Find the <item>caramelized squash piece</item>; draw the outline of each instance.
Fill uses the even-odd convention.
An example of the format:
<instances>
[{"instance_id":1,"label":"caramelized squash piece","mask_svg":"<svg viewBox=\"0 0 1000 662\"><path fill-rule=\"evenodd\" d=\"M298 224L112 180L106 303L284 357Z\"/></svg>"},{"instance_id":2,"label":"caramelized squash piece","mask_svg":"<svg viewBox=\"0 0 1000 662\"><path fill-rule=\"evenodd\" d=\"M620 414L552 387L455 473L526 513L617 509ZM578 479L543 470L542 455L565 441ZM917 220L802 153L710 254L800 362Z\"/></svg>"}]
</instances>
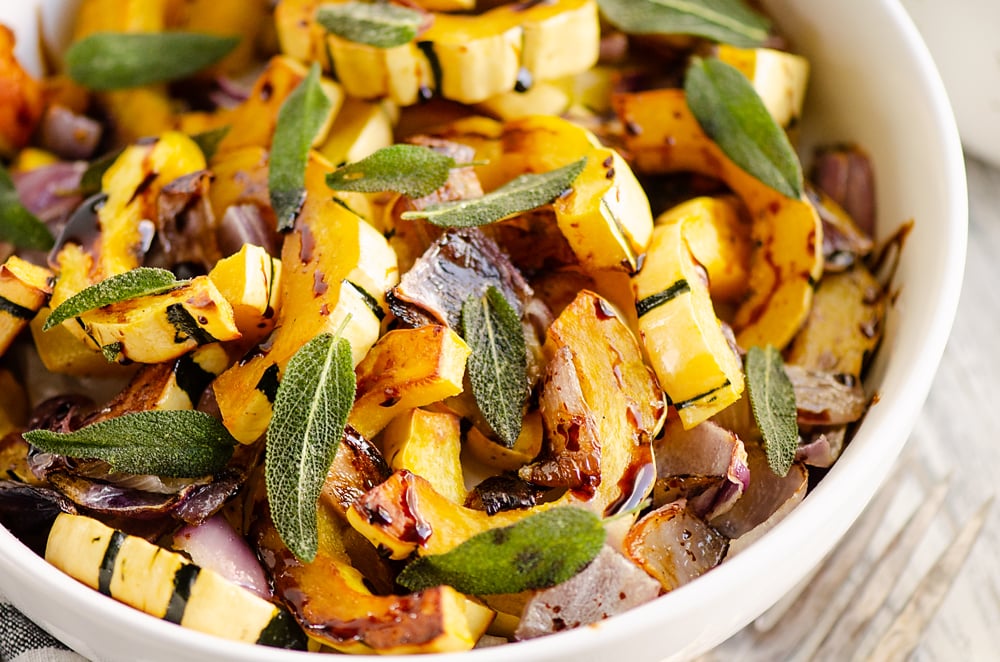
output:
<instances>
[{"instance_id":1,"label":"caramelized squash piece","mask_svg":"<svg viewBox=\"0 0 1000 662\"><path fill-rule=\"evenodd\" d=\"M460 417L444 412L432 412L416 408L395 417L385 429L382 435L382 446L386 461L393 470L408 470L427 479L438 493L458 504L465 502L466 493L460 459L461 446Z\"/></svg>"},{"instance_id":2,"label":"caramelized squash piece","mask_svg":"<svg viewBox=\"0 0 1000 662\"><path fill-rule=\"evenodd\" d=\"M5 395L0 402L0 441L10 433L22 428L27 422L29 410L27 396L23 387L9 370L0 368L0 391Z\"/></svg>"},{"instance_id":3,"label":"caramelized squash piece","mask_svg":"<svg viewBox=\"0 0 1000 662\"><path fill-rule=\"evenodd\" d=\"M555 78L587 70L597 61L600 39L597 6L594 0L557 0L545 3L505 4L477 14L436 13L430 26L414 41L388 48L378 48L329 34L315 21L319 0L286 0L276 7L275 21L282 52L301 60L320 62L326 71L332 71L350 96L365 99L387 98L401 105L412 105L436 94L453 101L475 103L519 87L528 88L536 80ZM425 0L437 7L467 0Z\"/></svg>"},{"instance_id":4,"label":"caramelized squash piece","mask_svg":"<svg viewBox=\"0 0 1000 662\"><path fill-rule=\"evenodd\" d=\"M639 345L629 329L607 302L592 292L583 290L550 326L545 343L546 355L553 356L560 352L571 364L571 377L566 387L577 391L572 409L541 410L549 435L557 434L566 438L566 448L571 452L575 425L589 419L593 447L587 470L591 474L572 495L603 516L630 509L639 504L651 491L655 477L650 444L662 425L666 414L663 393L645 362Z\"/></svg>"},{"instance_id":5,"label":"caramelized squash piece","mask_svg":"<svg viewBox=\"0 0 1000 662\"><path fill-rule=\"evenodd\" d=\"M440 325L427 325L413 329L397 329L383 335L356 369L357 393L354 406L348 418L348 423L369 439L374 437L398 414L414 408L431 404L462 392L466 360L470 352L468 345L450 328Z\"/></svg>"},{"instance_id":6,"label":"caramelized squash piece","mask_svg":"<svg viewBox=\"0 0 1000 662\"><path fill-rule=\"evenodd\" d=\"M766 48L740 48L725 44L719 44L716 55L719 59L737 68L748 78L771 115L780 126L791 129L797 125L801 115L809 74L809 63L806 58L792 53Z\"/></svg>"},{"instance_id":7,"label":"caramelized squash piece","mask_svg":"<svg viewBox=\"0 0 1000 662\"><path fill-rule=\"evenodd\" d=\"M281 258L281 305L272 335L247 357L219 376L213 387L225 426L241 443L252 443L264 433L271 418L272 404L282 372L289 359L307 341L323 332L336 332L347 319L341 335L351 343L354 364L358 364L379 337L380 320L359 288L369 293L385 293L398 279L395 257L384 238L359 216L332 200L325 183L325 175L333 169L331 164L316 152L311 152L306 171L307 196L294 228L285 238Z\"/></svg>"},{"instance_id":8,"label":"caramelized squash piece","mask_svg":"<svg viewBox=\"0 0 1000 662\"><path fill-rule=\"evenodd\" d=\"M254 146L270 148L280 107L288 96L308 74L308 68L297 60L283 56L274 56L254 83L248 99L233 111L225 113L224 120L219 124L227 124L231 127L218 146L218 154L222 155L233 150ZM314 145L322 144L344 99L344 94L339 85L324 77L321 81L322 90L331 103L331 107L314 141Z\"/></svg>"},{"instance_id":9,"label":"caramelized squash piece","mask_svg":"<svg viewBox=\"0 0 1000 662\"><path fill-rule=\"evenodd\" d=\"M882 336L887 303L885 291L863 264L857 262L845 272L826 273L817 288L810 313L803 327L787 350L786 363L826 372L846 374L859 379L868 359L875 350Z\"/></svg>"},{"instance_id":10,"label":"caramelized squash piece","mask_svg":"<svg viewBox=\"0 0 1000 662\"><path fill-rule=\"evenodd\" d=\"M232 308L207 276L199 276L186 284L164 293L135 298L86 312L64 324L70 325L77 324L92 342L109 357L120 362L159 363L177 358L198 346L241 338L234 321Z\"/></svg>"},{"instance_id":11,"label":"caramelized squash piece","mask_svg":"<svg viewBox=\"0 0 1000 662\"><path fill-rule=\"evenodd\" d=\"M547 502L529 509L506 510L490 515L483 511L460 506L435 490L425 478L405 470L400 470L355 501L347 512L347 519L354 528L393 559L404 559L415 551L420 554L439 554L450 550L474 535L490 529L511 525L532 513L559 505L567 500Z\"/></svg>"},{"instance_id":12,"label":"caramelized squash piece","mask_svg":"<svg viewBox=\"0 0 1000 662\"><path fill-rule=\"evenodd\" d=\"M741 359L730 345L714 310L705 273L687 240L687 228L690 218L696 223L700 207L688 204L675 211L668 212L658 220L643 269L633 279L639 330L653 369L686 428L691 428L738 400L743 390L744 383Z\"/></svg>"},{"instance_id":13,"label":"caramelized squash piece","mask_svg":"<svg viewBox=\"0 0 1000 662\"><path fill-rule=\"evenodd\" d=\"M470 600L448 586L440 586L404 596L374 596L365 585L364 577L351 563L345 547L345 524L321 508L319 552L311 563L300 563L282 543L268 518L259 518L254 527L253 538L275 583L276 592L282 596L309 637L315 642L344 653L363 654L400 654L445 652L471 649L492 621L493 613L487 608Z\"/></svg>"},{"instance_id":14,"label":"caramelized squash piece","mask_svg":"<svg viewBox=\"0 0 1000 662\"><path fill-rule=\"evenodd\" d=\"M815 209L805 198L791 199L768 187L735 165L704 132L688 108L683 91L675 88L615 95L613 101L618 116L625 127L625 147L633 159L633 166L641 173L695 172L721 179L742 199L753 219L752 238L755 249L752 254L748 296L737 309L733 324L739 346L745 347L770 344L783 349L799 329L809 312L815 283L823 272L822 224Z\"/></svg>"},{"instance_id":15,"label":"caramelized squash piece","mask_svg":"<svg viewBox=\"0 0 1000 662\"><path fill-rule=\"evenodd\" d=\"M46 302L52 290L51 284L52 272L46 268L37 266L12 254L0 268L0 357L4 354L19 334L31 321Z\"/></svg>"},{"instance_id":16,"label":"caramelized squash piece","mask_svg":"<svg viewBox=\"0 0 1000 662\"><path fill-rule=\"evenodd\" d=\"M262 247L246 244L235 254L218 261L208 276L233 308L234 321L243 338L249 342L261 341L273 328L275 317L280 307L281 281L281 261L271 257Z\"/></svg>"},{"instance_id":17,"label":"caramelized squash piece","mask_svg":"<svg viewBox=\"0 0 1000 662\"><path fill-rule=\"evenodd\" d=\"M588 270L613 269L635 271L639 255L646 250L652 230L652 218L646 195L628 165L615 150L602 147L596 137L586 130L561 117L530 116L501 124L485 118L473 118L455 122L440 133L445 138L474 145L477 160L486 162L475 169L486 191L497 188L520 174L551 171L586 156L587 164L567 194L557 199L552 205L559 229L579 261Z\"/></svg>"},{"instance_id":18,"label":"caramelized squash piece","mask_svg":"<svg viewBox=\"0 0 1000 662\"><path fill-rule=\"evenodd\" d=\"M478 427L471 427L467 433L465 446L475 459L488 466L501 470L516 471L536 458L541 451L543 442L543 427L541 414L535 409L524 416L520 433L516 439L513 447L508 448L482 433Z\"/></svg>"}]
</instances>

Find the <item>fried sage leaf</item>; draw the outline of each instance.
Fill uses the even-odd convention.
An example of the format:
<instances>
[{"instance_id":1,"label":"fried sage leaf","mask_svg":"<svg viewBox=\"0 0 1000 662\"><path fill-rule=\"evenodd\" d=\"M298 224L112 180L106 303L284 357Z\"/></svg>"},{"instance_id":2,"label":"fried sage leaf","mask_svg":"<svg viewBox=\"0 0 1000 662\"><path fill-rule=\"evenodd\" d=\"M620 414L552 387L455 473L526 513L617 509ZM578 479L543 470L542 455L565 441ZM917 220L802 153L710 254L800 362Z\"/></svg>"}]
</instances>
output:
<instances>
[{"instance_id":1,"label":"fried sage leaf","mask_svg":"<svg viewBox=\"0 0 1000 662\"><path fill-rule=\"evenodd\" d=\"M51 232L44 223L28 210L21 202L16 188L12 179L6 169L0 166L0 241L6 241L17 247L40 250L49 250L55 241Z\"/></svg>"},{"instance_id":2,"label":"fried sage leaf","mask_svg":"<svg viewBox=\"0 0 1000 662\"><path fill-rule=\"evenodd\" d=\"M390 48L410 42L418 35L427 15L421 11L385 2L361 2L352 0L344 3L321 5L316 14L316 21L329 32L349 41L379 48Z\"/></svg>"},{"instance_id":3,"label":"fried sage leaf","mask_svg":"<svg viewBox=\"0 0 1000 662\"><path fill-rule=\"evenodd\" d=\"M750 348L745 359L746 380L753 415L762 434L767 460L772 471L779 476L786 476L794 460L798 443L797 415L794 389L784 369L784 365L779 351L770 345L764 348L756 346Z\"/></svg>"},{"instance_id":4,"label":"fried sage leaf","mask_svg":"<svg viewBox=\"0 0 1000 662\"><path fill-rule=\"evenodd\" d=\"M586 156L564 167L543 173L521 175L482 197L434 204L418 211L407 211L402 214L403 219L423 218L435 225L446 227L472 227L485 225L513 215L534 209L550 203L570 189L573 182L586 165Z\"/></svg>"},{"instance_id":5,"label":"fried sage leaf","mask_svg":"<svg viewBox=\"0 0 1000 662\"><path fill-rule=\"evenodd\" d=\"M464 301L461 316L462 333L471 350L467 364L474 397L487 422L506 447L513 448L521 430L525 404L529 394L529 384L527 376L527 355L524 334L518 314L497 287L490 286L484 294L471 296Z\"/></svg>"},{"instance_id":6,"label":"fried sage leaf","mask_svg":"<svg viewBox=\"0 0 1000 662\"><path fill-rule=\"evenodd\" d=\"M47 430L33 430L23 434L24 439L42 451L77 458L93 458L105 460L114 470L134 474L184 478L210 475L222 469L232 456L235 441L220 421L206 413L194 410L151 410L129 413L89 425L69 433L60 433Z\"/></svg>"},{"instance_id":7,"label":"fried sage leaf","mask_svg":"<svg viewBox=\"0 0 1000 662\"><path fill-rule=\"evenodd\" d=\"M718 59L694 57L688 67L684 87L688 106L705 132L734 163L768 186L791 198L801 198L804 188L801 164L786 134L770 114L750 82L738 69Z\"/></svg>"},{"instance_id":8,"label":"fried sage leaf","mask_svg":"<svg viewBox=\"0 0 1000 662\"><path fill-rule=\"evenodd\" d=\"M354 400L356 387L350 342L338 335L324 333L307 342L289 361L277 390L272 418L266 433L265 482L273 518L280 537L297 558L305 562L313 561L318 550L317 509L320 492L344 432L348 414Z\"/></svg>"},{"instance_id":9,"label":"fried sage leaf","mask_svg":"<svg viewBox=\"0 0 1000 662\"><path fill-rule=\"evenodd\" d=\"M426 196L446 184L451 169L457 167L455 160L424 146L398 144L380 149L359 161L341 167L327 175L327 186L336 191L375 192L392 191L414 198Z\"/></svg>"},{"instance_id":10,"label":"fried sage leaf","mask_svg":"<svg viewBox=\"0 0 1000 662\"><path fill-rule=\"evenodd\" d=\"M67 299L53 310L43 326L43 330L48 330L69 319L91 310L129 299L161 293L186 284L189 281L176 279L173 273L165 269L146 267L139 267L126 272L113 276L86 288Z\"/></svg>"},{"instance_id":11,"label":"fried sage leaf","mask_svg":"<svg viewBox=\"0 0 1000 662\"><path fill-rule=\"evenodd\" d=\"M276 216L278 231L287 231L293 227L297 216L306 198L305 173L309 150L319 131L325 123L333 104L323 91L320 81L320 70L318 64L313 63L308 74L285 100L279 110L272 145L269 168L269 184L270 200Z\"/></svg>"},{"instance_id":12,"label":"fried sage leaf","mask_svg":"<svg viewBox=\"0 0 1000 662\"><path fill-rule=\"evenodd\" d=\"M603 16L611 23L623 31L636 34L685 34L742 47L753 47L762 45L769 37L770 23L766 17L752 10L741 0L597 0Z\"/></svg>"},{"instance_id":13,"label":"fried sage leaf","mask_svg":"<svg viewBox=\"0 0 1000 662\"><path fill-rule=\"evenodd\" d=\"M490 530L477 534L446 553L421 557L407 565L396 580L403 586L414 591L440 585L448 585L463 593L475 595L489 595L547 588L563 582L577 574L591 562L602 549L606 535L602 522L595 514L581 508L564 506L538 512L510 526Z\"/></svg>"},{"instance_id":14,"label":"fried sage leaf","mask_svg":"<svg viewBox=\"0 0 1000 662\"><path fill-rule=\"evenodd\" d=\"M175 32L139 33L120 33L104 32L90 35L74 43L66 53L66 64L69 76L79 84L94 90L109 90L130 88L185 78L219 61L238 45L240 38L198 33Z\"/></svg>"}]
</instances>

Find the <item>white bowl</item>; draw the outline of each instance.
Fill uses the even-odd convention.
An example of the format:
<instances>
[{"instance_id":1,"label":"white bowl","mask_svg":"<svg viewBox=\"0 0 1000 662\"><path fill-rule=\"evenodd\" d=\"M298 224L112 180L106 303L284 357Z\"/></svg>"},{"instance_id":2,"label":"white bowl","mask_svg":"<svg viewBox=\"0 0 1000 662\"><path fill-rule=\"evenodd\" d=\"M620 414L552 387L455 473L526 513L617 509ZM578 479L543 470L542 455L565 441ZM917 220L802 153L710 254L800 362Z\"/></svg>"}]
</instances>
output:
<instances>
[{"instance_id":1,"label":"white bowl","mask_svg":"<svg viewBox=\"0 0 1000 662\"><path fill-rule=\"evenodd\" d=\"M763 3L814 66L803 134L808 141L857 141L874 156L881 232L888 235L902 220L916 219L916 226L905 247L897 277L900 293L889 315L884 344L871 374L880 397L841 459L798 509L744 552L694 582L626 614L592 626L514 645L473 651L464 656L423 656L424 661L466 659L481 662L507 660L678 660L690 658L723 641L768 608L819 563L858 516L889 471L910 432L929 389L955 314L963 271L967 226L966 183L958 134L943 85L914 26L896 0L842 0L836 3L807 0L768 0ZM163 622L111 600L63 575L0 528L0 588L19 608L73 648L92 659L129 661L194 659L307 662L305 654L228 642ZM0 4L0 20L22 19L17 27L22 40L32 39L32 13L23 10L29 1Z\"/></svg>"}]
</instances>

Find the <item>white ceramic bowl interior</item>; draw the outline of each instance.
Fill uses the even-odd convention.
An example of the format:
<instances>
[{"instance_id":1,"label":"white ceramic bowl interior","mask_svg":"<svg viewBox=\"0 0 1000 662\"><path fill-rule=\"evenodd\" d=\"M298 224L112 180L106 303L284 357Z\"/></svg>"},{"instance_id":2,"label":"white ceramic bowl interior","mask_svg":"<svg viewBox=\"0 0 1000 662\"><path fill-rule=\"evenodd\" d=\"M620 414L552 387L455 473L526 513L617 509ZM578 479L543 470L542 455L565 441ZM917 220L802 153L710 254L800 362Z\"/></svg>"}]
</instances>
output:
<instances>
[{"instance_id":1,"label":"white ceramic bowl interior","mask_svg":"<svg viewBox=\"0 0 1000 662\"><path fill-rule=\"evenodd\" d=\"M963 269L966 239L967 205L963 160L957 131L941 80L919 35L897 0L842 0L836 3L807 0L768 0L763 3L813 67L803 134L807 142L855 141L872 154L877 175L880 233L884 238L906 219L916 220L898 271L899 295L888 319L886 340L872 372L879 399L841 459L800 507L749 549L689 585L619 617L592 626L514 645L472 651L465 656L423 656L425 661L575 660L685 660L723 641L768 608L821 561L857 517L890 470L911 429L929 389L955 314ZM143 614L103 596L55 570L0 527L0 589L27 614L89 659L122 661L200 659L223 661L306 662L306 654L233 643L180 628ZM24 53L31 53L36 27L34 5L44 5L48 16L58 16L66 1L0 2L0 21L16 27Z\"/></svg>"}]
</instances>

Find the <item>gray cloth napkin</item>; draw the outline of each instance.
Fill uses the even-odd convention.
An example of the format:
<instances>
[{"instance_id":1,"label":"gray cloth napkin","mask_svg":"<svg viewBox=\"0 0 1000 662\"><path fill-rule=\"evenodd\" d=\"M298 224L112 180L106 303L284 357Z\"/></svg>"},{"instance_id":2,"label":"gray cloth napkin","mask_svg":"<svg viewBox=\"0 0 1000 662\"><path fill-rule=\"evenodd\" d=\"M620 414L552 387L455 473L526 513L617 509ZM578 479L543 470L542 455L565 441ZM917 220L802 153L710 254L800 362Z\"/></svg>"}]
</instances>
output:
<instances>
[{"instance_id":1,"label":"gray cloth napkin","mask_svg":"<svg viewBox=\"0 0 1000 662\"><path fill-rule=\"evenodd\" d=\"M63 644L35 624L9 603L4 595L0 592L0 662L86 662L85 658L70 650Z\"/></svg>"}]
</instances>

